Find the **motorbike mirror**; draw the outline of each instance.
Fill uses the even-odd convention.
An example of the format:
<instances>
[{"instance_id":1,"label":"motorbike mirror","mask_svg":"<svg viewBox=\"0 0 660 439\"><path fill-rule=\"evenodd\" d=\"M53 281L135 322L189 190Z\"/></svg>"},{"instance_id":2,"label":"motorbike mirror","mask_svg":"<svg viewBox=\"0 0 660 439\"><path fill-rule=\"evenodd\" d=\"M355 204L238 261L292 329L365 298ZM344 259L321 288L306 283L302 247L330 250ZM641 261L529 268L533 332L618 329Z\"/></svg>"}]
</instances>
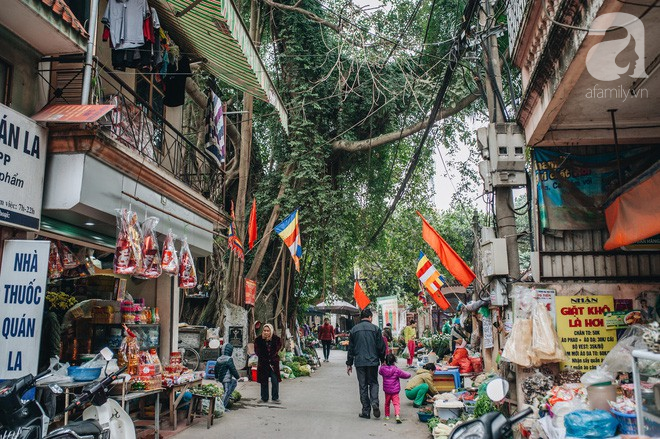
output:
<instances>
[{"instance_id":1,"label":"motorbike mirror","mask_svg":"<svg viewBox=\"0 0 660 439\"><path fill-rule=\"evenodd\" d=\"M501 378L496 378L487 385L486 390L487 395L492 401L497 402L504 400L509 390L509 383L505 380Z\"/></svg>"},{"instance_id":2,"label":"motorbike mirror","mask_svg":"<svg viewBox=\"0 0 660 439\"><path fill-rule=\"evenodd\" d=\"M100 353L106 361L110 361L113 357L114 355L111 349L107 347L104 347L100 352Z\"/></svg>"},{"instance_id":3,"label":"motorbike mirror","mask_svg":"<svg viewBox=\"0 0 660 439\"><path fill-rule=\"evenodd\" d=\"M49 384L48 386L51 391L55 394L62 394L63 392L63 390L59 385L55 384Z\"/></svg>"}]
</instances>

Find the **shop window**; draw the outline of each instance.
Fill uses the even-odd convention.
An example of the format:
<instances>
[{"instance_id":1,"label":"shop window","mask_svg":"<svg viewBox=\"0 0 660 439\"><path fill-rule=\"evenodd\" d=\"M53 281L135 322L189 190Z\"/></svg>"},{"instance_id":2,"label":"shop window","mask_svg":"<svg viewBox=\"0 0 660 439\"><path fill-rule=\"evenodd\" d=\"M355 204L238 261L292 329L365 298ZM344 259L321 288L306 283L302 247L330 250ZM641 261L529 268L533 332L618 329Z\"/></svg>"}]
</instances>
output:
<instances>
[{"instance_id":1,"label":"shop window","mask_svg":"<svg viewBox=\"0 0 660 439\"><path fill-rule=\"evenodd\" d=\"M149 104L150 108L145 109L153 124L153 144L155 149L162 151L164 129L162 116L164 116L165 107L164 106L164 93L160 84L154 81L155 75L138 73L136 84L136 92L139 97Z\"/></svg>"},{"instance_id":2,"label":"shop window","mask_svg":"<svg viewBox=\"0 0 660 439\"><path fill-rule=\"evenodd\" d=\"M12 73L13 69L11 64L0 58L0 103L10 107L11 101L11 89Z\"/></svg>"}]
</instances>

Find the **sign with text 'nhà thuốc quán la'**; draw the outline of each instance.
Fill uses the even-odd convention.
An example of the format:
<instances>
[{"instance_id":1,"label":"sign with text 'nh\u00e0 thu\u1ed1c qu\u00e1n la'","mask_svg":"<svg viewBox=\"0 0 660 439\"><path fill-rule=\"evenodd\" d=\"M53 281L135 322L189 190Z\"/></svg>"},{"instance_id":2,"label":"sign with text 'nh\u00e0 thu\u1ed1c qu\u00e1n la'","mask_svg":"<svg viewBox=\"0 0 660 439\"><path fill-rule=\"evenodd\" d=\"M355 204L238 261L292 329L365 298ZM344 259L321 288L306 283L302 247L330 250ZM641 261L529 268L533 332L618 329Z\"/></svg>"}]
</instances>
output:
<instances>
[{"instance_id":1,"label":"sign with text 'nh\u00e0 thu\u1ed1c qu\u00e1n la'","mask_svg":"<svg viewBox=\"0 0 660 439\"><path fill-rule=\"evenodd\" d=\"M557 332L560 340L566 352L568 359L563 365L582 371L588 371L601 364L604 358L617 343L616 331L606 329L604 316L606 312L611 312L614 308L613 296L556 296L557 322Z\"/></svg>"},{"instance_id":2,"label":"sign with text 'nh\u00e0 thu\u1ed1c qu\u00e1n la'","mask_svg":"<svg viewBox=\"0 0 660 439\"><path fill-rule=\"evenodd\" d=\"M36 374L37 370L46 288L50 242L45 240L6 240L4 246L0 271L0 334L2 338L0 344L0 379L15 379L31 373Z\"/></svg>"}]
</instances>

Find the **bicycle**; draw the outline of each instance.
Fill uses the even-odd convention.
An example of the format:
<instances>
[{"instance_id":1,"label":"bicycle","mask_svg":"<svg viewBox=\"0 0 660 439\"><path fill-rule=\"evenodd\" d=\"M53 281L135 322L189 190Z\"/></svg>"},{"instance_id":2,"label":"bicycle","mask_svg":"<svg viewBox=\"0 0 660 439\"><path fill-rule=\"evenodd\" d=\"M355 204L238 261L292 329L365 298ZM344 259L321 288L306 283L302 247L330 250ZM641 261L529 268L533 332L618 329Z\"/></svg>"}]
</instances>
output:
<instances>
[{"instance_id":1,"label":"bicycle","mask_svg":"<svg viewBox=\"0 0 660 439\"><path fill-rule=\"evenodd\" d=\"M199 367L201 358L199 353L196 349L187 347L183 347L178 349L181 354L182 360L182 365L187 368L193 371L197 371L198 367Z\"/></svg>"}]
</instances>

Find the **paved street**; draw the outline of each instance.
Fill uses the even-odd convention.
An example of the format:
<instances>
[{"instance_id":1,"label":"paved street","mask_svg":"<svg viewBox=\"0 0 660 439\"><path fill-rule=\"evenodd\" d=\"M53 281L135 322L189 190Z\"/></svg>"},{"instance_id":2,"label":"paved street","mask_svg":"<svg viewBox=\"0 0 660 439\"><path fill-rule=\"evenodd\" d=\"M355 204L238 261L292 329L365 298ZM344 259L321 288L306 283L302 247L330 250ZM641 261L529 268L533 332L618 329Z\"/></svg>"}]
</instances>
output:
<instances>
[{"instance_id":1,"label":"paved street","mask_svg":"<svg viewBox=\"0 0 660 439\"><path fill-rule=\"evenodd\" d=\"M356 374L347 377L345 365L346 352L333 350L330 357L331 363L325 363L313 376L282 381L280 389L282 404L259 404L259 384L251 382L239 383L238 389L244 397L238 408L226 414L215 422L214 426L207 430L205 421L198 420L191 427L177 435L176 439L237 438L249 438L290 439L294 438L325 439L357 439L370 437L379 438L403 438L410 439L430 437L426 424L420 423L410 401L406 400L402 390L402 424L398 425L393 420L386 422L383 418L366 420L358 418L360 407ZM380 392L381 410L383 410L384 395ZM402 388L406 385L402 381Z\"/></svg>"}]
</instances>

